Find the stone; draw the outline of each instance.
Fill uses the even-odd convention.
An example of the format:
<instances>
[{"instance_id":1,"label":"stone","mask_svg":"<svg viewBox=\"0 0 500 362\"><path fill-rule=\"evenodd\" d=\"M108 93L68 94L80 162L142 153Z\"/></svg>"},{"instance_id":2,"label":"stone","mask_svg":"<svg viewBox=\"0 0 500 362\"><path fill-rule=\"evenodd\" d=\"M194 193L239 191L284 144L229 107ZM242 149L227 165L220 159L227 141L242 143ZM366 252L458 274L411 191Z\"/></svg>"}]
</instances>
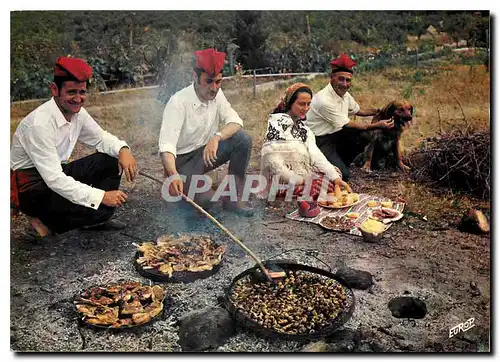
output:
<instances>
[{"instance_id":1,"label":"stone","mask_svg":"<svg viewBox=\"0 0 500 362\"><path fill-rule=\"evenodd\" d=\"M490 230L490 226L488 220L484 214L479 210L474 209L470 208L467 213L464 214L459 224L458 229L463 232L467 232L471 233L482 234L488 233Z\"/></svg>"},{"instance_id":2,"label":"stone","mask_svg":"<svg viewBox=\"0 0 500 362\"><path fill-rule=\"evenodd\" d=\"M328 345L326 352L353 352L359 344L360 338L360 332L350 329L341 329L326 338Z\"/></svg>"},{"instance_id":3,"label":"stone","mask_svg":"<svg viewBox=\"0 0 500 362\"><path fill-rule=\"evenodd\" d=\"M396 338L395 342L396 346L400 349L404 351L412 351L414 350L414 346L411 342L404 340L397 340Z\"/></svg>"},{"instance_id":4,"label":"stone","mask_svg":"<svg viewBox=\"0 0 500 362\"><path fill-rule=\"evenodd\" d=\"M359 332L351 329L342 329L335 332L324 340L317 341L309 343L301 349L301 352L324 352L328 353L335 352L354 352L359 343L360 338L359 336Z\"/></svg>"},{"instance_id":5,"label":"stone","mask_svg":"<svg viewBox=\"0 0 500 362\"><path fill-rule=\"evenodd\" d=\"M369 352L374 352L374 351L371 346L371 344L367 342L364 342L360 344L356 350L356 352L368 353Z\"/></svg>"},{"instance_id":6,"label":"stone","mask_svg":"<svg viewBox=\"0 0 500 362\"><path fill-rule=\"evenodd\" d=\"M325 341L321 340L322 341L318 341L312 342L303 347L300 351L301 352L314 352L318 353L325 352L327 351L328 345Z\"/></svg>"},{"instance_id":7,"label":"stone","mask_svg":"<svg viewBox=\"0 0 500 362\"><path fill-rule=\"evenodd\" d=\"M345 268L341 268L335 273L335 277L338 277L342 279L352 288L356 289L365 290L369 288L373 285L373 279L372 274L366 271L359 270L346 267Z\"/></svg>"},{"instance_id":8,"label":"stone","mask_svg":"<svg viewBox=\"0 0 500 362\"><path fill-rule=\"evenodd\" d=\"M202 351L211 348L215 348L225 343L235 332L235 326L234 322L226 310L218 307L209 307L186 314L179 320L179 343L184 351Z\"/></svg>"}]
</instances>

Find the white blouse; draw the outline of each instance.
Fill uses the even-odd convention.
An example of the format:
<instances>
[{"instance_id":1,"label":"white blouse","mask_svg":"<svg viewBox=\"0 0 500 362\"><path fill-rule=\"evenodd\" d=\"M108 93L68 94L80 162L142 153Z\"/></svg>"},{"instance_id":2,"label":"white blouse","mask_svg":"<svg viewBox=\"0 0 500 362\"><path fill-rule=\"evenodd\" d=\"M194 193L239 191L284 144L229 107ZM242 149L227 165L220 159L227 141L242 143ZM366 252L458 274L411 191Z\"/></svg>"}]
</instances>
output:
<instances>
[{"instance_id":1,"label":"white blouse","mask_svg":"<svg viewBox=\"0 0 500 362\"><path fill-rule=\"evenodd\" d=\"M278 113L276 114L271 114L268 121L268 128L265 141L261 153L261 173L266 176L273 175L280 175L284 182L296 183L311 175L315 172L319 172L324 174L331 180L341 177L336 169L326 158L316 144L314 135L312 131L300 121L295 123L289 115L285 113Z\"/></svg>"}]
</instances>

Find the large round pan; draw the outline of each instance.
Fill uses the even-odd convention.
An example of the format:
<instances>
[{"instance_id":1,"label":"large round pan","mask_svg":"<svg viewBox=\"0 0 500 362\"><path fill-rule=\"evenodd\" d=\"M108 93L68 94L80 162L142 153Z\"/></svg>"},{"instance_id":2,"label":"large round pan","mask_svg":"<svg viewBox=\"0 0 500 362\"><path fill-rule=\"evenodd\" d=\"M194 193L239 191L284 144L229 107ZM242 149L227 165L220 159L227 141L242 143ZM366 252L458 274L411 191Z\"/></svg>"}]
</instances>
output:
<instances>
[{"instance_id":1,"label":"large round pan","mask_svg":"<svg viewBox=\"0 0 500 362\"><path fill-rule=\"evenodd\" d=\"M286 271L305 271L321 275L334 280L339 283L345 288L346 298L342 305L341 310L337 316L329 321L330 325L313 333L291 334L279 332L262 326L242 313L240 308L236 307L231 300L231 296L234 288L237 281L253 274L257 271L258 267L254 267L246 270L235 277L225 294L225 304L226 308L234 318L237 324L256 333L257 334L267 338L278 339L276 338L291 340L316 340L321 339L332 334L350 319L355 309L355 299L354 294L345 281L328 271L311 266L285 261L282 262L274 260L272 263Z\"/></svg>"},{"instance_id":2,"label":"large round pan","mask_svg":"<svg viewBox=\"0 0 500 362\"><path fill-rule=\"evenodd\" d=\"M152 324L158 320L164 317L167 310L172 307L173 301L166 293L162 301L163 305L162 311L148 321L144 323L135 325L127 326L116 327L101 325L90 323L83 318L81 314L76 307L77 303L76 302L80 297L81 299L81 294L95 287L105 287L102 285L94 285L89 287L82 290L74 296L73 310L77 315L79 324L93 329L100 330L105 330L118 332L121 331L135 331L141 328L148 326ZM120 282L115 283L109 283L112 284L120 284Z\"/></svg>"},{"instance_id":3,"label":"large round pan","mask_svg":"<svg viewBox=\"0 0 500 362\"><path fill-rule=\"evenodd\" d=\"M134 263L135 267L138 273L144 277L152 280L158 282L172 282L187 283L192 282L199 279L203 279L211 276L217 272L221 268L224 258L224 254L222 257L220 263L214 266L209 270L205 270L197 272L183 271L173 271L171 278L169 275L161 273L155 269L144 269L141 265L137 263L137 259L144 255L139 251L135 254Z\"/></svg>"}]
</instances>

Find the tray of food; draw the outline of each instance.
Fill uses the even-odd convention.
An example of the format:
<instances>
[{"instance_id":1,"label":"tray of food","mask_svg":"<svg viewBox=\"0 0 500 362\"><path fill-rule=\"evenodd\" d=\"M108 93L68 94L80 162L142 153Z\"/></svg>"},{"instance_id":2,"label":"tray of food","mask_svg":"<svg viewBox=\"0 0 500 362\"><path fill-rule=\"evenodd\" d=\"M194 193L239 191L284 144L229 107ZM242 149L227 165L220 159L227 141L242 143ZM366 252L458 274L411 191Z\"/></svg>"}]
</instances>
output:
<instances>
[{"instance_id":1,"label":"tray of food","mask_svg":"<svg viewBox=\"0 0 500 362\"><path fill-rule=\"evenodd\" d=\"M360 202L359 198L359 194L355 193L349 193L345 190L340 193L327 193L328 198L323 199L319 198L318 203L321 207L335 209L340 209L350 207L355 205Z\"/></svg>"},{"instance_id":2,"label":"tray of food","mask_svg":"<svg viewBox=\"0 0 500 362\"><path fill-rule=\"evenodd\" d=\"M150 324L159 318L166 305L166 294L164 288L158 285L151 286L142 284L138 282L121 282L111 284L91 287L82 291L74 297L74 308L79 317L80 322L91 327L102 329L115 330L133 329Z\"/></svg>"},{"instance_id":3,"label":"tray of food","mask_svg":"<svg viewBox=\"0 0 500 362\"><path fill-rule=\"evenodd\" d=\"M390 208L381 207L379 208L375 208L371 210L371 212L370 217L378 221L380 221L386 224L400 220L403 216L403 213L397 210Z\"/></svg>"},{"instance_id":4,"label":"tray of food","mask_svg":"<svg viewBox=\"0 0 500 362\"><path fill-rule=\"evenodd\" d=\"M137 270L142 276L157 281L182 282L190 282L201 278L205 278L210 276L217 272L221 266L225 250L224 246L219 245L212 240L210 236L194 234L182 234L178 236L166 235L158 238L156 242L145 242L139 245L134 244L138 250L135 256L134 262Z\"/></svg>"},{"instance_id":5,"label":"tray of food","mask_svg":"<svg viewBox=\"0 0 500 362\"><path fill-rule=\"evenodd\" d=\"M348 232L356 227L355 218L344 216L334 216L326 215L319 221L319 225L326 229L335 231Z\"/></svg>"}]
</instances>

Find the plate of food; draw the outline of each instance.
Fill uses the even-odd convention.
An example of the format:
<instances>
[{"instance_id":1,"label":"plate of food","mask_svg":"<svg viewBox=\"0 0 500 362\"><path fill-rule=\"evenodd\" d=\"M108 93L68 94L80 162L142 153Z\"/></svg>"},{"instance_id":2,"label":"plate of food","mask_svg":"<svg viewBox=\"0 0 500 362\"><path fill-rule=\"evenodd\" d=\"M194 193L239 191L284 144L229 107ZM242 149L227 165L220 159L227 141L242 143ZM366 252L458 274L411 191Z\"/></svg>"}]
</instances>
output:
<instances>
[{"instance_id":1,"label":"plate of food","mask_svg":"<svg viewBox=\"0 0 500 362\"><path fill-rule=\"evenodd\" d=\"M147 325L159 318L165 306L166 294L164 288L158 285L151 286L142 284L138 282L132 282L128 281L99 286L95 286L84 290L74 297L74 307L79 317L80 321L89 326L104 329L115 330L130 329Z\"/></svg>"},{"instance_id":2,"label":"plate of food","mask_svg":"<svg viewBox=\"0 0 500 362\"><path fill-rule=\"evenodd\" d=\"M370 217L375 220L380 221L386 224L400 220L403 216L403 215L404 214L397 210L391 208L381 207L380 208L376 208L371 210L371 214Z\"/></svg>"},{"instance_id":3,"label":"plate of food","mask_svg":"<svg viewBox=\"0 0 500 362\"><path fill-rule=\"evenodd\" d=\"M344 216L334 216L326 215L319 221L319 225L326 229L336 231L347 232L351 230L356 227L354 219Z\"/></svg>"},{"instance_id":4,"label":"plate of food","mask_svg":"<svg viewBox=\"0 0 500 362\"><path fill-rule=\"evenodd\" d=\"M145 242L139 245L134 244L138 250L135 256L135 263L137 271L145 277L157 281L184 282L190 282L201 278L205 278L214 274L220 268L225 250L224 246L218 245L208 235L188 234L182 234L178 236L172 235L166 235L157 239L156 243L152 242Z\"/></svg>"},{"instance_id":5,"label":"plate of food","mask_svg":"<svg viewBox=\"0 0 500 362\"><path fill-rule=\"evenodd\" d=\"M355 193L349 193L346 191L342 191L340 194L336 193L328 193L328 199L318 199L318 205L325 208L339 209L354 206L360 202L359 198L359 194Z\"/></svg>"}]
</instances>

